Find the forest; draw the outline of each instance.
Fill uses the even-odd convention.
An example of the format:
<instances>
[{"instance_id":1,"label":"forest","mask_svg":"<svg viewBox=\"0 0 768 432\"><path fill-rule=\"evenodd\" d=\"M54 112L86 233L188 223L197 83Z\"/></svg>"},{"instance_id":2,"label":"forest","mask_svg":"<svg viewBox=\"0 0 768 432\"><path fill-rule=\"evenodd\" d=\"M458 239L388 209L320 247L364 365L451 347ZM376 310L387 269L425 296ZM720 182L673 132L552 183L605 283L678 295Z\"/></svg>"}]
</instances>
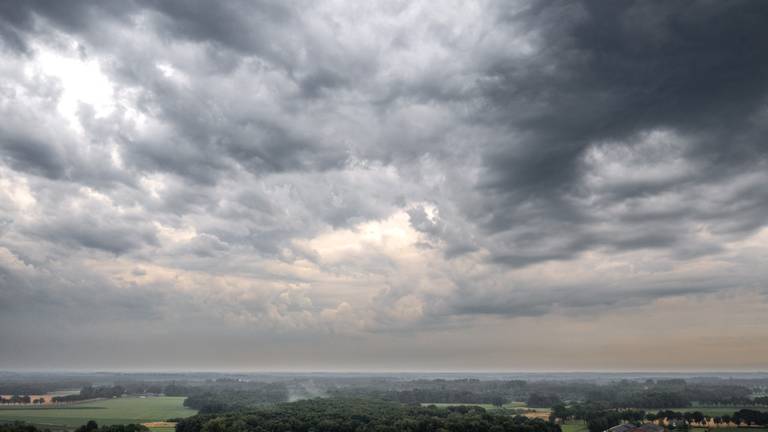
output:
<instances>
[{"instance_id":1,"label":"forest","mask_svg":"<svg viewBox=\"0 0 768 432\"><path fill-rule=\"evenodd\" d=\"M446 409L406 405L393 402L364 399L313 399L225 414L200 415L180 420L176 432L286 432L290 431L299 432L425 432L438 431L465 432L480 431L507 432L561 432L560 426L547 421L519 416L511 416L486 410L480 407L453 407Z\"/></svg>"}]
</instances>

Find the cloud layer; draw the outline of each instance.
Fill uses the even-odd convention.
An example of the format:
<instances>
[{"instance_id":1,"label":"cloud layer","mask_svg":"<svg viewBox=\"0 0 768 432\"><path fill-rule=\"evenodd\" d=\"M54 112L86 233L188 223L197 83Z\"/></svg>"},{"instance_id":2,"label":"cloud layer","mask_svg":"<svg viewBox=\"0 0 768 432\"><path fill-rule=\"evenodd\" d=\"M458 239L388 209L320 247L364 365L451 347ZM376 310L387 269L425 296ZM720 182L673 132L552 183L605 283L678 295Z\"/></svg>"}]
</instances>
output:
<instances>
[{"instance_id":1,"label":"cloud layer","mask_svg":"<svg viewBox=\"0 0 768 432\"><path fill-rule=\"evenodd\" d=\"M733 338L766 339L760 324L768 303L768 149L765 144L768 103L768 5L759 1L707 2L457 2L437 7L429 2L169 1L72 2L19 1L0 6L0 337L0 362L9 367L52 367L88 367L383 368L667 368L686 367L749 368L768 361L768 353L756 349L702 361L694 352L669 363L633 355L648 347L618 342L616 328L642 339L637 320L665 323L665 346L694 342L738 345ZM709 309L720 330L702 324L689 311ZM163 346L176 349L148 360L135 353ZM197 351L201 340L214 341ZM687 330L696 321L702 331Z\"/></svg>"}]
</instances>

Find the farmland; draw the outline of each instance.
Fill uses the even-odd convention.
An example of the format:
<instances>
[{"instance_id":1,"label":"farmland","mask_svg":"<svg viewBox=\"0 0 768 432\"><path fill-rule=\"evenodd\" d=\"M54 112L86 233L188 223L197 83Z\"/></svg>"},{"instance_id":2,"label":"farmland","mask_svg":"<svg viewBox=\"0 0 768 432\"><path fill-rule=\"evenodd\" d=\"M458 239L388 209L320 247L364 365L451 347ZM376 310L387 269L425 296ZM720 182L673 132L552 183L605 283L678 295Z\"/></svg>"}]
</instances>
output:
<instances>
[{"instance_id":1,"label":"farmland","mask_svg":"<svg viewBox=\"0 0 768 432\"><path fill-rule=\"evenodd\" d=\"M196 411L183 407L183 397L153 397L147 398L125 397L123 398L85 402L64 407L6 407L0 409L0 422L23 421L45 427L53 427L72 428L83 424L90 420L94 420L100 424L109 425L113 424L144 423L194 415Z\"/></svg>"}]
</instances>

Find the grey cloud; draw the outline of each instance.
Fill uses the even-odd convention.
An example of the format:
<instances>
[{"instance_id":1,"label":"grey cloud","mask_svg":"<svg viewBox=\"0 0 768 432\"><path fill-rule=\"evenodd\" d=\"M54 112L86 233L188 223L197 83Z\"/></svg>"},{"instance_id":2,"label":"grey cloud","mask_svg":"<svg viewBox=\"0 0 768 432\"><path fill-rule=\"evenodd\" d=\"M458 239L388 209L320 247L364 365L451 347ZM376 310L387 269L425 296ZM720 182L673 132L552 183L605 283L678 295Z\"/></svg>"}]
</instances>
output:
<instances>
[{"instance_id":1,"label":"grey cloud","mask_svg":"<svg viewBox=\"0 0 768 432\"><path fill-rule=\"evenodd\" d=\"M176 331L192 320L214 338L234 329L242 336L258 328L309 334L320 329L426 331L472 325L474 319L594 313L652 303L658 298L706 296L765 285L746 242L766 226L768 210L768 155L764 141L768 116L767 4L758 1L706 2L490 2L447 9L437 17L431 4L416 2L385 6L379 3L146 1L105 2L18 1L0 3L0 78L0 285L4 310L49 311L62 322L75 321L77 304L115 314L139 324L158 320ZM57 109L66 83L28 69L48 48L68 58L96 62L112 86L114 110L107 114L81 102L74 129ZM356 231L372 220L392 224L366 234ZM313 246L323 235L355 243ZM572 280L569 270L600 275ZM596 255L612 269L594 268Z\"/></svg>"},{"instance_id":2,"label":"grey cloud","mask_svg":"<svg viewBox=\"0 0 768 432\"><path fill-rule=\"evenodd\" d=\"M716 230L732 225L757 228L765 222L748 211L720 218L688 209L687 218L665 221L675 229L637 218L632 224L642 230L641 238L612 240L592 231L596 223L616 223L604 216L609 206L680 189L696 190L696 183L714 184L731 180L746 172L760 172L767 157L753 119L764 110L766 92L764 47L765 29L754 24L755 17L767 15L768 11L760 2L736 2L727 4L650 2L613 4L586 1L579 4L552 2L509 15L500 4L500 26L524 26L539 35L539 50L530 58L510 59L489 54L488 67L480 80L487 101L478 118L504 134L484 150L484 171L478 187L490 212L477 216L486 232L504 232L505 248L515 248L520 258L508 259L501 251L496 259L518 265L570 257L601 244L619 249L666 247L688 237L671 234L687 230L696 221L709 224ZM669 129L689 139L684 158L697 165L695 171L672 180L620 185L599 192L583 185L585 156L595 145L632 146L639 132ZM526 253L527 248L546 241L554 231L571 238L570 245L553 254ZM732 195L727 206L764 207L766 202Z\"/></svg>"},{"instance_id":3,"label":"grey cloud","mask_svg":"<svg viewBox=\"0 0 768 432\"><path fill-rule=\"evenodd\" d=\"M3 300L0 305L5 311L2 318L7 326L14 320L23 320L31 316L45 316L52 326L75 327L83 323L99 323L111 321L130 321L150 319L159 319L160 313L147 301L156 294L146 289L121 289L112 282L82 267L70 268L53 264L44 271L36 272L31 268L22 269L12 268L0 263L0 290Z\"/></svg>"},{"instance_id":4,"label":"grey cloud","mask_svg":"<svg viewBox=\"0 0 768 432\"><path fill-rule=\"evenodd\" d=\"M30 50L29 43L30 34L48 31L47 23L38 21L43 19L69 33L76 33L87 32L96 27L105 19L120 17L129 17L131 11L135 11L135 3L131 0L120 2L103 2L86 0L69 4L40 0L26 0L15 2L4 2L0 9L0 34L4 45L18 52L29 54Z\"/></svg>"},{"instance_id":5,"label":"grey cloud","mask_svg":"<svg viewBox=\"0 0 768 432\"><path fill-rule=\"evenodd\" d=\"M542 316L555 313L559 314L589 316L609 310L645 306L660 299L701 297L729 290L739 293L749 292L761 284L762 276L760 271L755 272L744 268L733 268L731 274L723 274L716 271L704 270L698 274L688 274L683 278L666 267L631 271L623 268L626 273L621 279L596 271L585 280L582 275L553 285L550 281L511 277L504 278L495 273L463 275L455 279L455 288L448 296L434 296L429 298L430 309L429 314L430 319L456 315L460 316L489 315L508 317ZM577 268L565 266L561 271L568 272Z\"/></svg>"},{"instance_id":6,"label":"grey cloud","mask_svg":"<svg viewBox=\"0 0 768 432\"><path fill-rule=\"evenodd\" d=\"M56 150L37 140L25 140L22 138L3 137L3 152L4 158L14 168L21 171L28 171L40 175L54 179L63 177L65 174L66 164L64 164L61 157Z\"/></svg>"},{"instance_id":7,"label":"grey cloud","mask_svg":"<svg viewBox=\"0 0 768 432\"><path fill-rule=\"evenodd\" d=\"M46 240L67 245L74 248L82 247L100 250L119 255L149 245L155 245L158 241L154 230L142 222L138 227L121 221L116 223L113 221L97 219L90 215L80 215L73 215L67 219L54 221L30 228L30 234L37 236Z\"/></svg>"},{"instance_id":8,"label":"grey cloud","mask_svg":"<svg viewBox=\"0 0 768 432\"><path fill-rule=\"evenodd\" d=\"M204 1L148 1L141 4L162 14L162 23L158 26L169 39L188 38L203 43L217 42L222 46L250 54L254 53L272 59L278 59L285 53L273 39L275 32L279 32L280 27L292 26L296 15L289 3L285 2L262 1L254 2L240 1L214 5Z\"/></svg>"}]
</instances>

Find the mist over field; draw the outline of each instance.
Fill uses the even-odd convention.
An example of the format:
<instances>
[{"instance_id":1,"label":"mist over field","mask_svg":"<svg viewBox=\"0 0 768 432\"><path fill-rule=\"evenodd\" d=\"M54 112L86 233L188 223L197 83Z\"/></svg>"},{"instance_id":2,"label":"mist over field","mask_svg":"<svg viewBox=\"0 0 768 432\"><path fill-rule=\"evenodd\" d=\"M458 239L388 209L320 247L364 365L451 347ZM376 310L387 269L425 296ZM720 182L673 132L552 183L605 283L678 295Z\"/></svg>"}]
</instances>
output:
<instances>
[{"instance_id":1,"label":"mist over field","mask_svg":"<svg viewBox=\"0 0 768 432\"><path fill-rule=\"evenodd\" d=\"M446 373L497 373L509 380L514 372L619 371L716 373L766 371L768 361L768 2L756 0L712 1L230 1L174 0L66 1L0 1L0 370L40 372L255 372ZM292 400L329 394L317 381L304 380L289 389Z\"/></svg>"}]
</instances>

